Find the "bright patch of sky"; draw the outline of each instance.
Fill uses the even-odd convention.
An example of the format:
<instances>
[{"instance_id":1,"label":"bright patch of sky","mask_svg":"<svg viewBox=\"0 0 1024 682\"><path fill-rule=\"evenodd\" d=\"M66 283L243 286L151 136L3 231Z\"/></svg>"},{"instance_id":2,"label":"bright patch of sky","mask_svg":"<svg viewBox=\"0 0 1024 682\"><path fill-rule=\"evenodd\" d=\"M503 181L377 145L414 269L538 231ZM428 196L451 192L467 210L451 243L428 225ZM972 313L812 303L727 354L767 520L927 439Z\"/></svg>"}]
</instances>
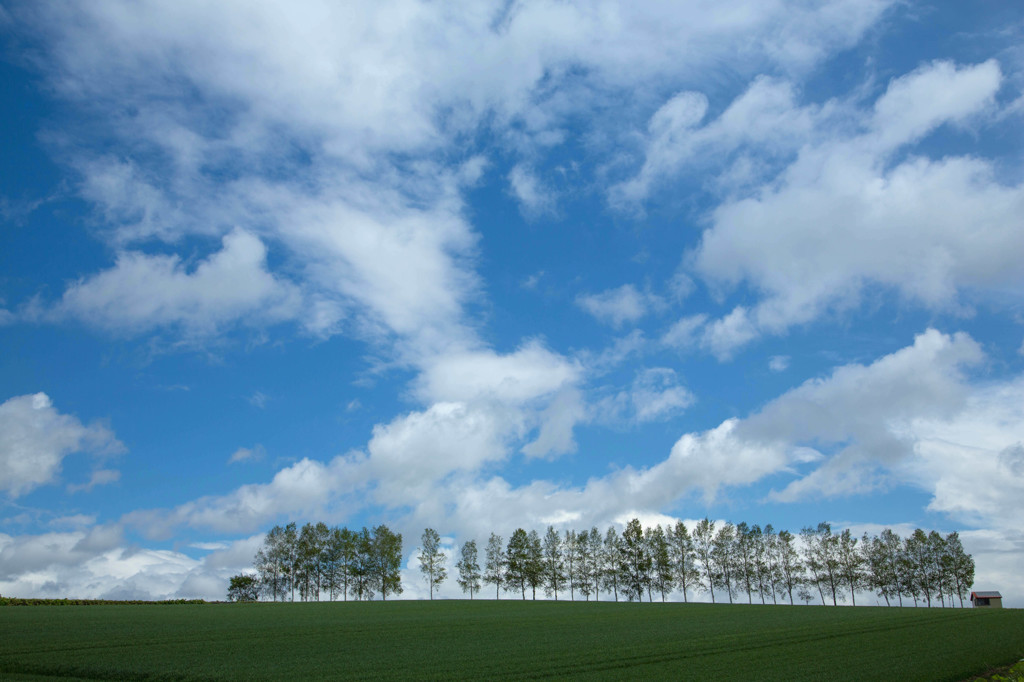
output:
<instances>
[{"instance_id":1,"label":"bright patch of sky","mask_svg":"<svg viewBox=\"0 0 1024 682\"><path fill-rule=\"evenodd\" d=\"M1009 606L1024 606L1024 267L1024 9L1019 4L866 0L708 3L522 2L38 2L4 0L0 7L0 124L6 135L0 177L0 593L31 596L224 598L228 576L249 566L263 533L275 523L312 520L358 527L386 522L405 536L407 598L424 595L412 556L424 526L434 527L451 545L526 528L600 528L636 516L653 522L711 517L798 530L823 520L858 530L923 528L959 532L978 565L977 588L1002 590Z\"/></svg>"}]
</instances>

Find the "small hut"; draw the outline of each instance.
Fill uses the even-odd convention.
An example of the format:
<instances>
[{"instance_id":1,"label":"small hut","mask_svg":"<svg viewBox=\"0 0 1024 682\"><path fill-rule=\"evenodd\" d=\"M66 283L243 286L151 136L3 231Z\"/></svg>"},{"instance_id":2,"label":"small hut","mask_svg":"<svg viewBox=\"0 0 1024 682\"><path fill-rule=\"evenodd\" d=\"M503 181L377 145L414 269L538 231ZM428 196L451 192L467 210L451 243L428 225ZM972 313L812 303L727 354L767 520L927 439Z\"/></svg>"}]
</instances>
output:
<instances>
[{"instance_id":1,"label":"small hut","mask_svg":"<svg viewBox=\"0 0 1024 682\"><path fill-rule=\"evenodd\" d=\"M1002 608L1002 595L997 591L977 591L971 593L970 598L974 608Z\"/></svg>"}]
</instances>

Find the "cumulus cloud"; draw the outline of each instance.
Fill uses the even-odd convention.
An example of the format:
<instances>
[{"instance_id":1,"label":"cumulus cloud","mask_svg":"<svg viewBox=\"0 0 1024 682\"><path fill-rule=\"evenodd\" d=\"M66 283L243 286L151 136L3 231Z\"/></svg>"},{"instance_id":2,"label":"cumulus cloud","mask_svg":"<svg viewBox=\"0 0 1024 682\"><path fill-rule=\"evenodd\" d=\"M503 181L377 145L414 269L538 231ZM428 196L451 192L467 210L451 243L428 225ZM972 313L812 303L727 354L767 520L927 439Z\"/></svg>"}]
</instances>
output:
<instances>
[{"instance_id":1,"label":"cumulus cloud","mask_svg":"<svg viewBox=\"0 0 1024 682\"><path fill-rule=\"evenodd\" d=\"M367 447L369 455L368 466L377 485L376 498L396 507L429 496L438 480L456 471L475 471L487 462L502 459L506 453L505 442L512 434L507 432L508 424L500 415L485 409L473 409L459 403L436 403L426 410L399 417L388 424L374 427L373 436Z\"/></svg>"},{"instance_id":2,"label":"cumulus cloud","mask_svg":"<svg viewBox=\"0 0 1024 682\"><path fill-rule=\"evenodd\" d=\"M121 251L113 268L79 281L68 288L52 314L79 318L88 323L115 331L137 333L167 326L181 326L188 335L204 335L214 333L224 325L248 318L271 323L295 317L301 304L301 296L293 285L270 274L266 269L267 249L257 236L238 228L223 238L222 249L198 264L190 272L176 256L151 256L135 251Z\"/></svg>"},{"instance_id":3,"label":"cumulus cloud","mask_svg":"<svg viewBox=\"0 0 1024 682\"><path fill-rule=\"evenodd\" d=\"M0 489L15 498L43 485L54 482L58 478L64 458L74 453L84 452L103 457L124 452L124 447L107 427L97 421L85 426L76 416L59 413L45 393L12 397L0 405ZM99 470L94 473L91 481L80 488L87 489L116 479L115 472Z\"/></svg>"},{"instance_id":4,"label":"cumulus cloud","mask_svg":"<svg viewBox=\"0 0 1024 682\"><path fill-rule=\"evenodd\" d=\"M723 159L730 159L740 148L755 148L760 156L760 164L768 164L773 158L788 155L813 133L817 122L829 114L814 106L802 107L797 104L795 88L792 83L760 76L715 119L704 126L700 125L708 109L708 98L702 93L689 91L676 94L658 109L649 120L645 139L644 162L636 176L611 188L610 199L613 204L632 204L645 200L659 183L678 174L685 168L721 165ZM749 163L749 158L742 156L738 159L740 165Z\"/></svg>"},{"instance_id":5,"label":"cumulus cloud","mask_svg":"<svg viewBox=\"0 0 1024 682\"><path fill-rule=\"evenodd\" d=\"M216 543L219 548L196 560L178 551L143 549L126 545L120 526L108 525L64 533L14 536L0 534L0 593L49 598L142 599L204 598L210 600L225 599L230 576L250 567L263 536L245 538L229 543Z\"/></svg>"},{"instance_id":6,"label":"cumulus cloud","mask_svg":"<svg viewBox=\"0 0 1024 682\"><path fill-rule=\"evenodd\" d=\"M493 401L506 404L527 402L550 395L562 387L579 381L582 373L579 365L548 349L537 340L531 340L512 353L500 354L490 350L463 351L436 356L427 363L415 384L416 394L425 400L452 401L468 401L472 400Z\"/></svg>"},{"instance_id":7,"label":"cumulus cloud","mask_svg":"<svg viewBox=\"0 0 1024 682\"><path fill-rule=\"evenodd\" d=\"M622 391L601 401L596 407L596 421L616 421L624 419L639 424L668 420L680 414L695 402L695 396L679 383L676 372L669 368L658 367L645 369L637 373L629 389Z\"/></svg>"},{"instance_id":8,"label":"cumulus cloud","mask_svg":"<svg viewBox=\"0 0 1024 682\"><path fill-rule=\"evenodd\" d=\"M164 539L176 528L186 526L226 533L252 532L282 515L331 516L358 503L357 497L367 482L365 470L360 467L360 458L339 456L326 463L305 458L277 472L269 483L246 484L226 495L201 497L170 509L136 510L125 515L121 522L139 529L149 537Z\"/></svg>"},{"instance_id":9,"label":"cumulus cloud","mask_svg":"<svg viewBox=\"0 0 1024 682\"><path fill-rule=\"evenodd\" d=\"M455 160L455 170L435 163L436 153L490 125L516 148L537 149L562 139L565 121L577 111L594 112L593 99L608 91L632 91L637 80L694 77L725 59L745 73L765 61L788 73L803 72L835 49L853 45L893 1L834 0L807 7L786 7L750 1L737 8L645 6L622 2L539 4L474 3L458 9L415 2L387 11L373 3L348 5L343 18L317 0L294 3L286 23L269 7L232 8L187 2L143 8L124 2L70 6L27 5L16 10L18 21L46 46L38 63L57 94L94 115L86 129L50 136L81 175L80 192L105 220L101 234L119 250L115 268L81 280L68 289L60 310L109 328L145 331L170 325L187 334L221 332L232 323L263 325L288 318L316 336L396 334L421 349L465 342L461 306L478 291L473 265L476 236L461 214L460 189L477 182L486 160L477 155ZM507 178L527 211L551 210L553 197L526 162L514 162ZM181 250L182 237L226 235L225 249L190 273ZM287 278L264 261L260 239L281 249ZM153 256L126 247L152 238L163 242L164 252ZM93 125L136 154L111 154L107 139ZM200 302L192 292L203 282L219 293ZM580 97L554 96L567 83ZM650 127L661 131L667 110Z\"/></svg>"},{"instance_id":10,"label":"cumulus cloud","mask_svg":"<svg viewBox=\"0 0 1024 682\"><path fill-rule=\"evenodd\" d=\"M552 190L544 186L533 170L519 163L508 173L508 180L512 194L519 202L523 213L529 218L553 211L556 204L556 195Z\"/></svg>"},{"instance_id":11,"label":"cumulus cloud","mask_svg":"<svg viewBox=\"0 0 1024 682\"><path fill-rule=\"evenodd\" d=\"M663 303L660 298L648 292L640 292L630 283L617 288L594 294L582 294L576 298L577 305L600 321L617 328L626 323L633 323L644 317L651 309L660 307Z\"/></svg>"},{"instance_id":12,"label":"cumulus cloud","mask_svg":"<svg viewBox=\"0 0 1024 682\"><path fill-rule=\"evenodd\" d=\"M991 163L977 157L951 156L935 160L913 154L903 159L897 155L942 125L961 125L993 109L993 98L1001 83L1000 68L993 62L958 67L947 62L934 62L892 82L871 111L856 112L862 130L802 146L793 163L750 196L726 201L713 211L713 223L692 255L695 271L716 287L734 287L746 282L762 297L753 307L738 307L728 316L710 323L705 340L712 351L723 357L764 333L781 333L791 326L811 321L826 310L855 306L863 289L872 283L892 288L906 300L937 310L960 310L962 291L1023 291L1024 282L1015 261L1024 248L1017 218L1024 207L1024 187L998 183Z\"/></svg>"}]
</instances>

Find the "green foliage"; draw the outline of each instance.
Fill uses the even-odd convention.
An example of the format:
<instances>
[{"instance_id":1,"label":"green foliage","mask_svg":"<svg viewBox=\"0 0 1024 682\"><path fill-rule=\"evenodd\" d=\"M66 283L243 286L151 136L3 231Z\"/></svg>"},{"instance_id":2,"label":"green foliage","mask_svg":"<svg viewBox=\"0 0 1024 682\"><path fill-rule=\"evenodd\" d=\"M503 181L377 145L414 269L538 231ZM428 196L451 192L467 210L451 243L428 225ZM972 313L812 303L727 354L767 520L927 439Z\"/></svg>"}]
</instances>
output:
<instances>
[{"instance_id":1,"label":"green foliage","mask_svg":"<svg viewBox=\"0 0 1024 682\"><path fill-rule=\"evenodd\" d=\"M425 528L421 539L422 545L419 552L420 569L424 576L429 588L430 599L433 600L433 592L447 577L447 571L445 567L447 556L440 547L441 539L438 533L433 528Z\"/></svg>"},{"instance_id":2,"label":"green foliage","mask_svg":"<svg viewBox=\"0 0 1024 682\"><path fill-rule=\"evenodd\" d=\"M463 544L460 554L460 559L456 565L459 574L457 581L462 590L469 593L472 600L474 592L479 591L482 578L478 561L478 552L475 540L470 540Z\"/></svg>"},{"instance_id":3,"label":"green foliage","mask_svg":"<svg viewBox=\"0 0 1024 682\"><path fill-rule=\"evenodd\" d=\"M231 577L227 595L228 601L235 602L252 602L258 600L260 590L258 581L254 576L247 574L240 574Z\"/></svg>"},{"instance_id":4,"label":"green foliage","mask_svg":"<svg viewBox=\"0 0 1024 682\"><path fill-rule=\"evenodd\" d=\"M210 603L200 599L182 599L153 601L147 600L114 600L92 599L44 598L16 598L0 596L0 606L128 606L151 605L198 605Z\"/></svg>"},{"instance_id":5,"label":"green foliage","mask_svg":"<svg viewBox=\"0 0 1024 682\"><path fill-rule=\"evenodd\" d=\"M760 605L660 604L457 600L380 603L262 603L239 609L227 604L168 608L148 606L43 607L5 610L0 620L0 679L38 678L209 680L449 679L717 679L772 680L965 680L1018 660L1024 653L1024 610L846 608L842 609Z\"/></svg>"}]
</instances>

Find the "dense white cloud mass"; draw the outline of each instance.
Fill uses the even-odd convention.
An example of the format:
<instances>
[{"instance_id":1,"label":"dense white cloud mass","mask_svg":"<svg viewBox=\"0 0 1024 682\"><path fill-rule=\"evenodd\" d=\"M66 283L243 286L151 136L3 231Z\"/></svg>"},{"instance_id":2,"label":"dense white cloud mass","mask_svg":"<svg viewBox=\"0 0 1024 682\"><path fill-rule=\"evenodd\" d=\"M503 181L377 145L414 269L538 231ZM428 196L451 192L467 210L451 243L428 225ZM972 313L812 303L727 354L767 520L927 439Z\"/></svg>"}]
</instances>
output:
<instances>
[{"instance_id":1,"label":"dense white cloud mass","mask_svg":"<svg viewBox=\"0 0 1024 682\"><path fill-rule=\"evenodd\" d=\"M125 448L105 425L95 422L86 426L76 417L58 412L45 392L11 398L0 405L0 489L15 498L40 486L53 482L59 475L64 457L77 452L89 452L102 457L121 453ZM81 488L86 489L117 480L116 472L96 471L91 482Z\"/></svg>"},{"instance_id":2,"label":"dense white cloud mass","mask_svg":"<svg viewBox=\"0 0 1024 682\"><path fill-rule=\"evenodd\" d=\"M178 551L144 549L126 545L119 526L96 526L89 530L28 536L0 535L0 594L33 594L42 597L58 598L127 599L224 598L224 588L229 576L249 566L262 540L262 535L237 541L198 560Z\"/></svg>"}]
</instances>

